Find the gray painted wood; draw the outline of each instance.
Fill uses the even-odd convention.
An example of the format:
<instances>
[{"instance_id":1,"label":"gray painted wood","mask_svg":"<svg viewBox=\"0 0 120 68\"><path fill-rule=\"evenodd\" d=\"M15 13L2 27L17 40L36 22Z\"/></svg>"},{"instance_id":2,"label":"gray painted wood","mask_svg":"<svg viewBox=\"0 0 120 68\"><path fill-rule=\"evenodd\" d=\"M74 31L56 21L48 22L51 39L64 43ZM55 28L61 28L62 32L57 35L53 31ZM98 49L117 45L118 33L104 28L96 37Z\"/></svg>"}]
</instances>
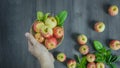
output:
<instances>
[{"instance_id":1,"label":"gray painted wood","mask_svg":"<svg viewBox=\"0 0 120 68\"><path fill-rule=\"evenodd\" d=\"M0 68L40 68L40 66L37 60L28 52L27 45L27 41L24 35L25 32L29 31L29 29L34 20L36 15L36 11L40 10L44 12L51 12L53 15L63 10L67 10L69 14L67 20L66 20L64 25L65 31L65 36L64 40L61 45L61 46L51 52L60 51L66 53L66 55L70 58L74 58L75 53L76 54L80 55L79 51L78 53L78 48L79 46L75 40L77 34L81 34L82 33L88 36L89 40L87 44L91 49L90 50L91 53L95 51L94 50L92 46L92 40L100 40L108 49L108 44L109 40L113 39L117 39L120 40L120 16L120 12L117 16L113 17L107 14L107 9L109 5L114 4L118 5L120 10L120 1L118 0L11 0L1 0L0 5ZM102 21L106 24L106 28L104 32L102 33L98 33L93 30L93 25L95 22L96 21ZM55 61L55 68L66 68L66 66L64 63L60 63L57 61ZM120 51L113 51L114 54L116 54L120 55ZM120 64L120 62L118 62L115 64ZM117 68L119 68L119 65L117 65ZM110 68L108 67L107 67L105 68Z\"/></svg>"}]
</instances>

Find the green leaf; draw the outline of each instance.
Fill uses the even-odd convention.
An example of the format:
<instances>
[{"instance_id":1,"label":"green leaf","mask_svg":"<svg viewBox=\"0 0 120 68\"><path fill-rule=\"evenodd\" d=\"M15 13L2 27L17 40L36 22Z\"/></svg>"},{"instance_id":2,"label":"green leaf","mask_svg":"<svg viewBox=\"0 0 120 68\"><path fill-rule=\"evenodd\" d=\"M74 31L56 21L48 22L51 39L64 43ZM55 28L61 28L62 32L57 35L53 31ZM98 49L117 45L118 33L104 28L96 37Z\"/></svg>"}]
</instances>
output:
<instances>
[{"instance_id":1,"label":"green leaf","mask_svg":"<svg viewBox=\"0 0 120 68\"><path fill-rule=\"evenodd\" d=\"M37 13L37 20L39 21L43 20L44 15L43 12L39 11Z\"/></svg>"},{"instance_id":2,"label":"green leaf","mask_svg":"<svg viewBox=\"0 0 120 68\"><path fill-rule=\"evenodd\" d=\"M93 43L94 44L94 48L98 51L100 51L103 47L103 46L100 42L95 40Z\"/></svg>"},{"instance_id":3,"label":"green leaf","mask_svg":"<svg viewBox=\"0 0 120 68\"><path fill-rule=\"evenodd\" d=\"M57 16L55 16L55 18L57 21L58 24L60 21L59 17Z\"/></svg>"},{"instance_id":4,"label":"green leaf","mask_svg":"<svg viewBox=\"0 0 120 68\"><path fill-rule=\"evenodd\" d=\"M60 12L57 16L59 19L59 23L56 25L60 26L63 26L64 24L65 19L66 20L68 14L67 11L63 10L65 11Z\"/></svg>"},{"instance_id":5,"label":"green leaf","mask_svg":"<svg viewBox=\"0 0 120 68\"><path fill-rule=\"evenodd\" d=\"M44 23L45 21L48 17L50 14L51 13L46 13L44 17Z\"/></svg>"},{"instance_id":6,"label":"green leaf","mask_svg":"<svg viewBox=\"0 0 120 68\"><path fill-rule=\"evenodd\" d=\"M112 63L108 65L111 67L112 68L117 68L115 64Z\"/></svg>"}]
</instances>

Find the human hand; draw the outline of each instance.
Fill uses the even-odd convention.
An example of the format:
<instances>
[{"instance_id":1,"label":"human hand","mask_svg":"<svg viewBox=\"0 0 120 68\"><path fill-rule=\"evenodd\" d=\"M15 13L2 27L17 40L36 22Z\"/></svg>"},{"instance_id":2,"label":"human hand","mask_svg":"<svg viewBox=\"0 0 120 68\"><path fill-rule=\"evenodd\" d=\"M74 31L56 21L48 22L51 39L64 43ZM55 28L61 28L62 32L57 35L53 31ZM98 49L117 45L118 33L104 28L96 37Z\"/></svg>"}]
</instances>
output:
<instances>
[{"instance_id":1,"label":"human hand","mask_svg":"<svg viewBox=\"0 0 120 68\"><path fill-rule=\"evenodd\" d=\"M48 58L52 60L54 63L54 59L51 53L49 53L49 51L44 47L46 46L44 46L35 40L35 38L29 33L25 33L25 35L28 40L28 49L30 53L38 59L41 59L46 58L44 59Z\"/></svg>"}]
</instances>

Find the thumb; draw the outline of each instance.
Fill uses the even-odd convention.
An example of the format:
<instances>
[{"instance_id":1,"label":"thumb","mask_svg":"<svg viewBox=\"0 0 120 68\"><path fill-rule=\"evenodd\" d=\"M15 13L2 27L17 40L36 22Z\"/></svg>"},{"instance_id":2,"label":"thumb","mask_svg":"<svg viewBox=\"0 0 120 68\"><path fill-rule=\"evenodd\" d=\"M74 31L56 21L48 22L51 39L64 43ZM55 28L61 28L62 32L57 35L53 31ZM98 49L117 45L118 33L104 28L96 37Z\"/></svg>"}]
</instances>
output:
<instances>
[{"instance_id":1,"label":"thumb","mask_svg":"<svg viewBox=\"0 0 120 68\"><path fill-rule=\"evenodd\" d=\"M38 43L33 36L34 35L29 34L31 33L26 32L25 35L28 40L29 41L34 45L36 45Z\"/></svg>"}]
</instances>

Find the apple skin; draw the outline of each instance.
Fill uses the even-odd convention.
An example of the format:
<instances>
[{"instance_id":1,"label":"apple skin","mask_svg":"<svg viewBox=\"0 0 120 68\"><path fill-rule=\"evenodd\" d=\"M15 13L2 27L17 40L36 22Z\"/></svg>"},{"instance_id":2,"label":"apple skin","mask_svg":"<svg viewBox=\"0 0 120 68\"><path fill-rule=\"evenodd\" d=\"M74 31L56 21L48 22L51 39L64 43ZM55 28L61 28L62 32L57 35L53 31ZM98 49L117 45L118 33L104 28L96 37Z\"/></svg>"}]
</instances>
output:
<instances>
[{"instance_id":1,"label":"apple skin","mask_svg":"<svg viewBox=\"0 0 120 68\"><path fill-rule=\"evenodd\" d=\"M45 25L50 26L48 27L53 28L57 26L57 22L55 18L56 17L48 17L45 21Z\"/></svg>"},{"instance_id":2,"label":"apple skin","mask_svg":"<svg viewBox=\"0 0 120 68\"><path fill-rule=\"evenodd\" d=\"M53 33L54 37L59 38L63 37L64 33L64 29L61 27L56 27L53 29Z\"/></svg>"},{"instance_id":3,"label":"apple skin","mask_svg":"<svg viewBox=\"0 0 120 68\"><path fill-rule=\"evenodd\" d=\"M57 60L61 62L64 62L66 59L66 55L64 53L61 53L57 54Z\"/></svg>"},{"instance_id":4,"label":"apple skin","mask_svg":"<svg viewBox=\"0 0 120 68\"><path fill-rule=\"evenodd\" d=\"M109 15L114 16L116 16L118 14L119 10L117 6L115 5L111 5L108 10Z\"/></svg>"},{"instance_id":5,"label":"apple skin","mask_svg":"<svg viewBox=\"0 0 120 68\"><path fill-rule=\"evenodd\" d=\"M44 26L44 23L39 21L35 21L33 24L33 30L36 32L40 32L41 27Z\"/></svg>"},{"instance_id":6,"label":"apple skin","mask_svg":"<svg viewBox=\"0 0 120 68\"><path fill-rule=\"evenodd\" d=\"M53 36L53 32L52 28L50 28L47 26L42 26L40 32L42 35L43 36L46 38L49 38Z\"/></svg>"},{"instance_id":7,"label":"apple skin","mask_svg":"<svg viewBox=\"0 0 120 68\"><path fill-rule=\"evenodd\" d=\"M113 40L111 41L110 41L109 45L111 49L115 50L119 50L120 48L120 41L118 40Z\"/></svg>"},{"instance_id":8,"label":"apple skin","mask_svg":"<svg viewBox=\"0 0 120 68\"><path fill-rule=\"evenodd\" d=\"M40 43L44 42L44 38L40 33L36 33L34 36L36 40Z\"/></svg>"},{"instance_id":9,"label":"apple skin","mask_svg":"<svg viewBox=\"0 0 120 68\"><path fill-rule=\"evenodd\" d=\"M87 61L90 62L94 62L95 60L95 55L93 54L87 54Z\"/></svg>"},{"instance_id":10,"label":"apple skin","mask_svg":"<svg viewBox=\"0 0 120 68\"><path fill-rule=\"evenodd\" d=\"M87 68L96 68L96 64L93 62L91 62L87 64Z\"/></svg>"},{"instance_id":11,"label":"apple skin","mask_svg":"<svg viewBox=\"0 0 120 68\"><path fill-rule=\"evenodd\" d=\"M87 36L83 34L82 34L80 35L79 35L77 39L79 44L81 44L82 45L87 43Z\"/></svg>"},{"instance_id":12,"label":"apple skin","mask_svg":"<svg viewBox=\"0 0 120 68\"><path fill-rule=\"evenodd\" d=\"M99 62L101 63L96 63L96 67L99 68L105 68L105 67L104 63L103 63Z\"/></svg>"},{"instance_id":13,"label":"apple skin","mask_svg":"<svg viewBox=\"0 0 120 68\"><path fill-rule=\"evenodd\" d=\"M56 38L52 37L45 39L45 47L49 50L51 50L57 47L57 42Z\"/></svg>"},{"instance_id":14,"label":"apple skin","mask_svg":"<svg viewBox=\"0 0 120 68\"><path fill-rule=\"evenodd\" d=\"M71 59L67 61L67 68L76 68L76 61L73 59Z\"/></svg>"},{"instance_id":15,"label":"apple skin","mask_svg":"<svg viewBox=\"0 0 120 68\"><path fill-rule=\"evenodd\" d=\"M102 22L97 22L94 26L95 31L98 32L103 32L105 29L105 24Z\"/></svg>"},{"instance_id":16,"label":"apple skin","mask_svg":"<svg viewBox=\"0 0 120 68\"><path fill-rule=\"evenodd\" d=\"M79 49L80 53L84 55L88 54L89 50L89 47L86 45L82 45Z\"/></svg>"}]
</instances>

